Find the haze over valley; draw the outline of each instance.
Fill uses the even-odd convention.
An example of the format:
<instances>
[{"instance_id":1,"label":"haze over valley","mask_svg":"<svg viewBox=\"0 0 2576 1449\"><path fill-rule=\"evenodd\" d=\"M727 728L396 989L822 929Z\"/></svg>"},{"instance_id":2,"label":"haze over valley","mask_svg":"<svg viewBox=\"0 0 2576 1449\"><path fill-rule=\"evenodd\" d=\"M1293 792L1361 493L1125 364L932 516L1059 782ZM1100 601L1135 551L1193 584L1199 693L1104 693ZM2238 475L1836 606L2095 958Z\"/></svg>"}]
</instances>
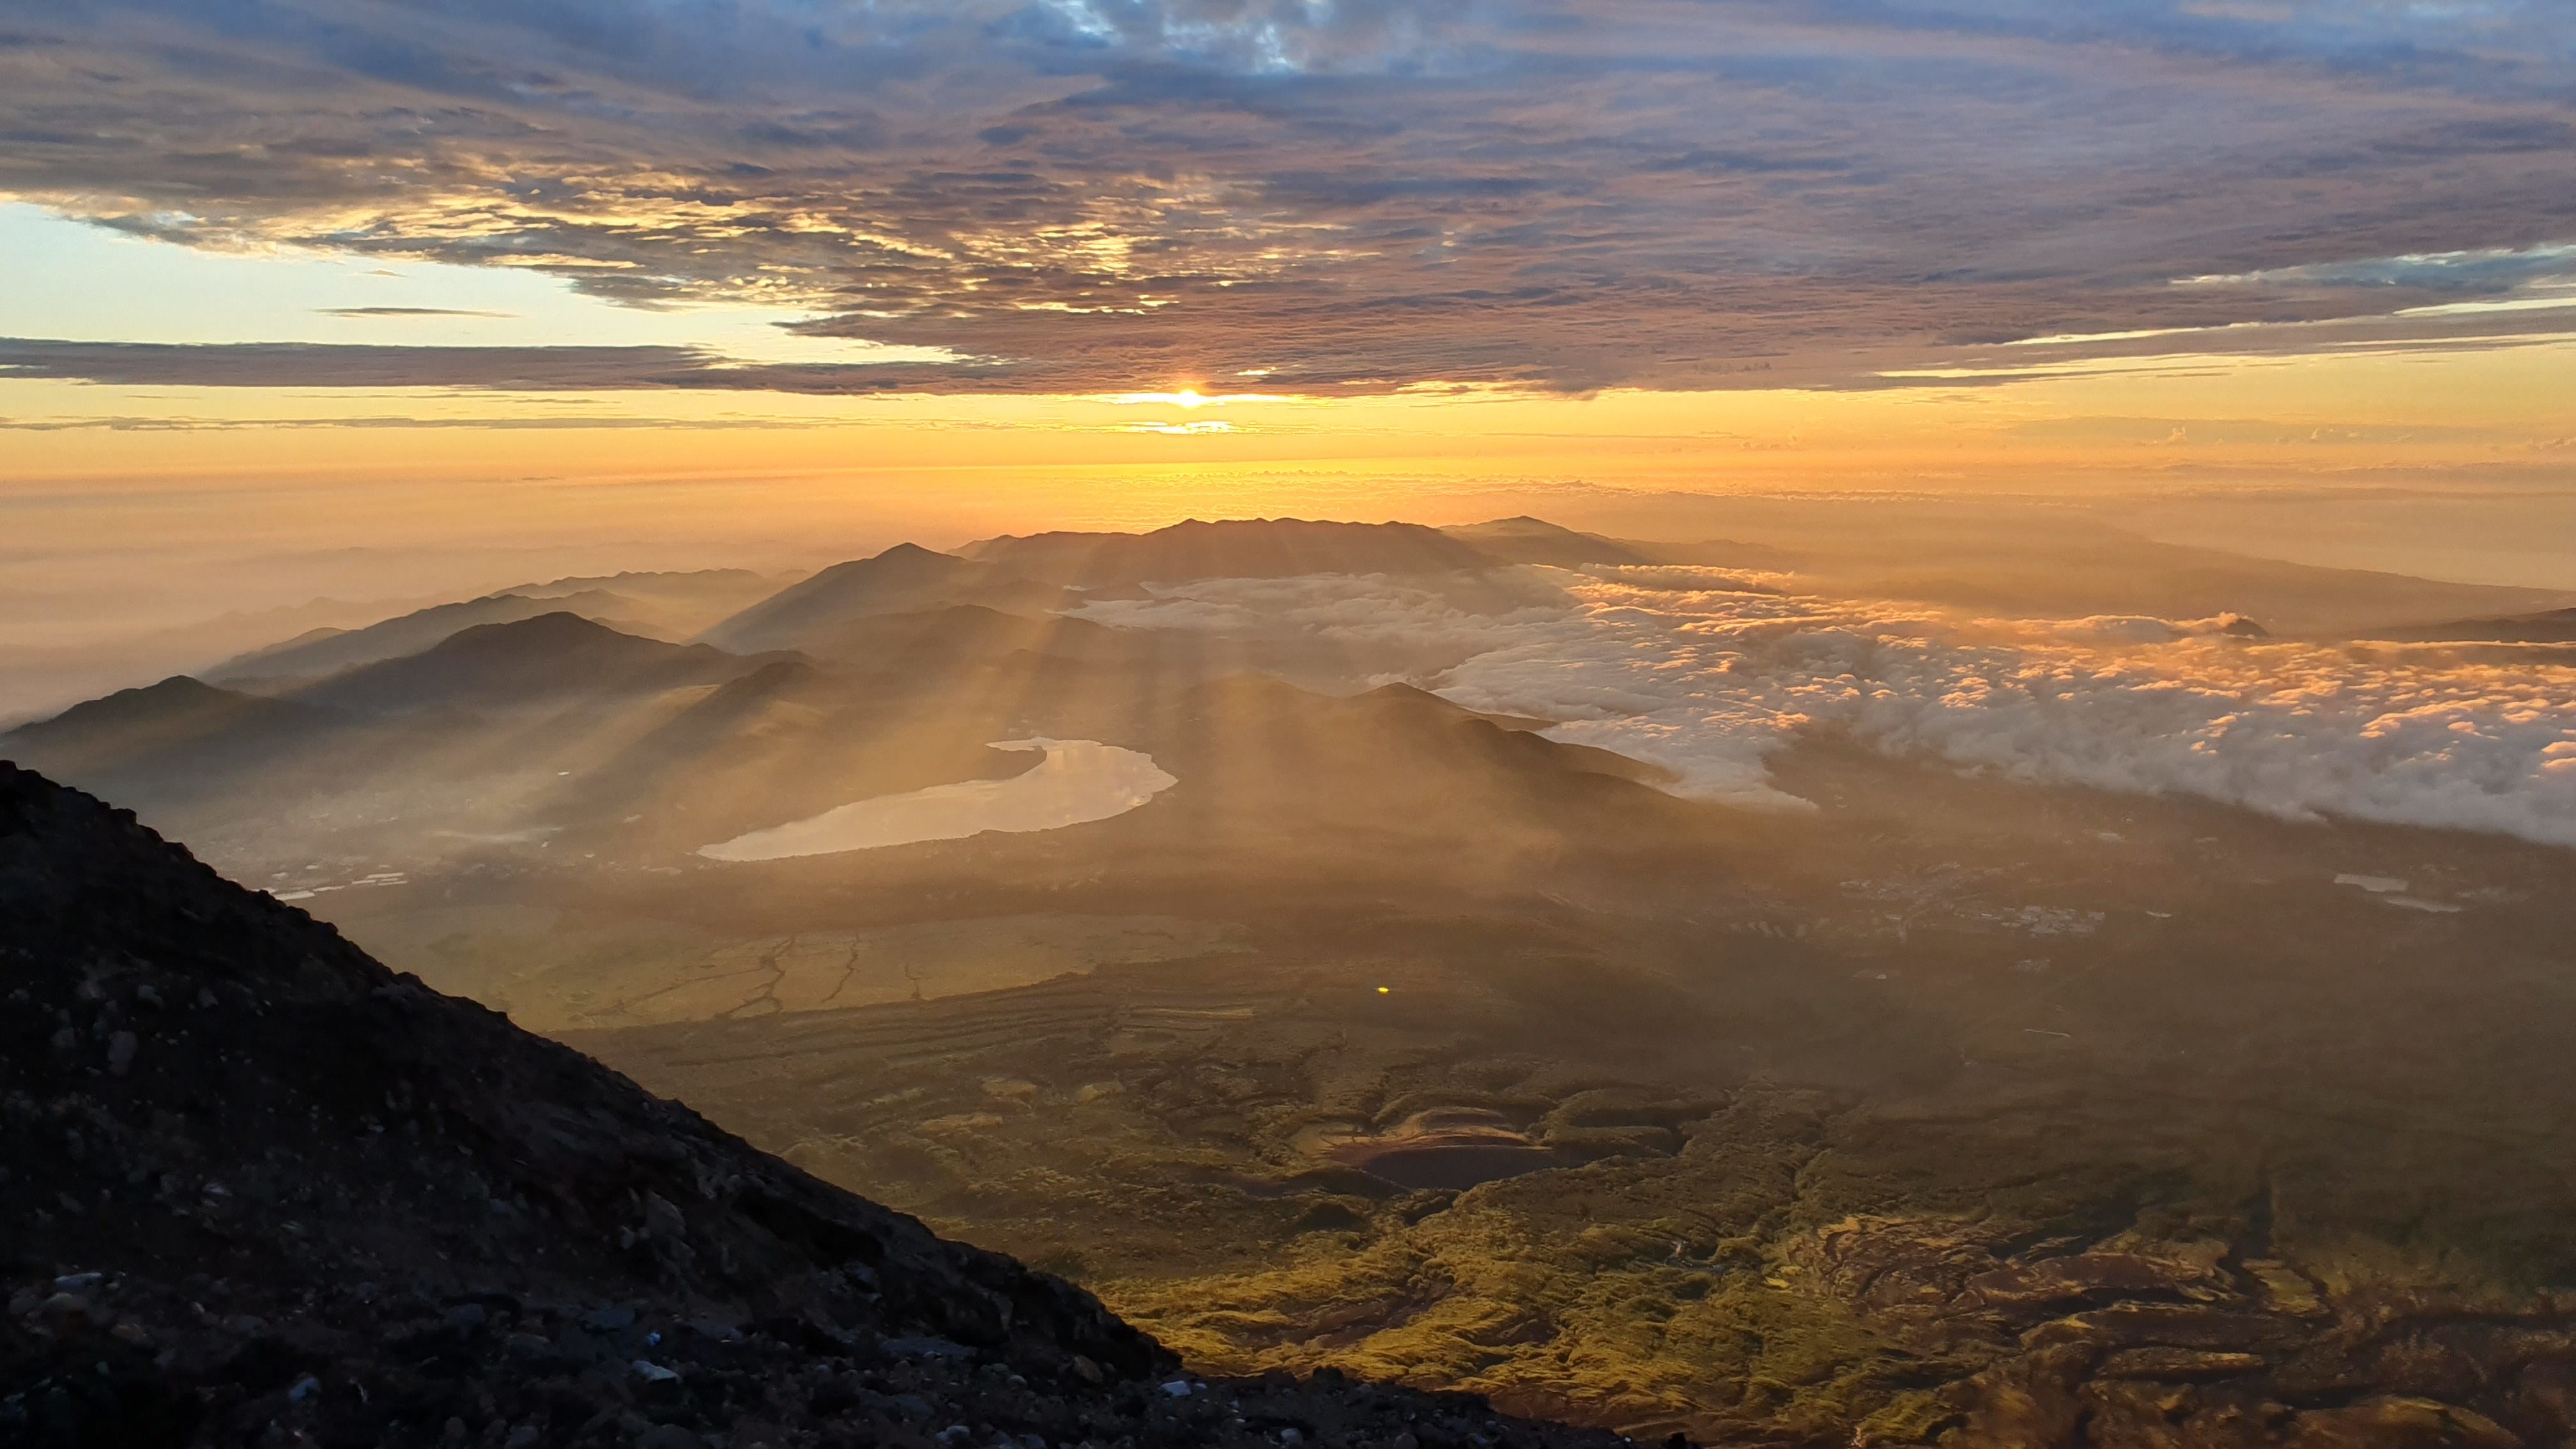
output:
<instances>
[{"instance_id":1,"label":"haze over valley","mask_svg":"<svg viewBox=\"0 0 2576 1449\"><path fill-rule=\"evenodd\" d=\"M2044 1433L2055 1414L2186 1437L2259 1413L2336 1437L2441 1414L2505 1426L2553 1423L2540 1365L2576 1339L2554 1286L2571 1270L2562 1153L2568 848L2576 843L2576 670L2548 630L2565 597L2198 555L2194 573L2133 542L2024 576L2018 607L1931 581L1855 595L1848 560L1771 542L1614 540L1523 517L1458 528L1249 520L893 549L814 571L687 633L617 618L636 598L709 593L694 577L503 594L295 641L83 704L0 738L12 758L111 799L419 978L570 1043L806 1169L1075 1280L1210 1373L1319 1370L1485 1394L1516 1413L1702 1442L1983 1442ZM2443 1354L2533 1367L2447 1379Z\"/></svg>"}]
</instances>

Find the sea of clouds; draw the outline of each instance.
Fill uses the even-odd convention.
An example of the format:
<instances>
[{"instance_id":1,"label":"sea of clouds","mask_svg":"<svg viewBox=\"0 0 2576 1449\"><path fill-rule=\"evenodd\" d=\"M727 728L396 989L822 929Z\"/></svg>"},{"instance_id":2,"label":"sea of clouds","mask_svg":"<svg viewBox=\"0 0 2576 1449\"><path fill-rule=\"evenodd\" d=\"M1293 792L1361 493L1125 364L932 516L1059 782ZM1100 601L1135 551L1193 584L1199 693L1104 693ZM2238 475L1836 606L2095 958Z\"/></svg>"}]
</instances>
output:
<instances>
[{"instance_id":1,"label":"sea of clouds","mask_svg":"<svg viewBox=\"0 0 2576 1449\"><path fill-rule=\"evenodd\" d=\"M1772 578L1716 570L1543 572L1552 586L1518 607L1463 606L1434 588L1340 575L1287 580L1210 580L1086 608L1099 622L1245 633L1285 629L1329 636L1365 659L1374 651L1446 650L1454 663L1417 681L1467 708L1559 720L1549 737L1610 749L1675 771L1676 794L1796 809L1803 803L1771 786L1764 760L1806 728L1834 729L1891 754L1925 756L2027 778L2142 793L2183 792L2297 819L2329 816L2494 832L2576 847L2576 664L2525 658L2497 664L2460 651L2245 638L2223 632L2226 621L2099 618L2042 621L1973 619L1905 604L1796 595Z\"/></svg>"}]
</instances>

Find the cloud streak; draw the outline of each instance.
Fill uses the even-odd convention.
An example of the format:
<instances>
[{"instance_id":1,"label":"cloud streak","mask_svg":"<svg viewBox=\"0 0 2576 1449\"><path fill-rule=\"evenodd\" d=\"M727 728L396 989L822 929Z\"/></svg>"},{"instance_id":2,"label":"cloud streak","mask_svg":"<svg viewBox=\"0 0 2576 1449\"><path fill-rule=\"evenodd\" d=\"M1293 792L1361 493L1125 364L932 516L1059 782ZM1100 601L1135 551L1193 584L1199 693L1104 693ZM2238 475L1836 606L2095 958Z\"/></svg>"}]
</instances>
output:
<instances>
[{"instance_id":1,"label":"cloud streak","mask_svg":"<svg viewBox=\"0 0 2576 1449\"><path fill-rule=\"evenodd\" d=\"M2542 0L2451 10L2347 0L2226 8L2137 0L2073 9L2007 0L1676 3L1672 0L1007 0L625 4L278 0L238 6L113 1L19 7L0 42L0 188L136 232L214 246L286 241L378 255L542 268L624 301L729 300L817 311L816 333L946 349L983 365L870 373L886 386L1089 393L1259 375L1264 392L1339 393L1448 382L1576 391L1613 386L1861 385L2023 337L2381 316L2408 307L2513 296L2576 274L2576 16ZM791 370L732 382L833 391L855 379Z\"/></svg>"},{"instance_id":2,"label":"cloud streak","mask_svg":"<svg viewBox=\"0 0 2576 1449\"><path fill-rule=\"evenodd\" d=\"M743 362L711 350L674 346L418 346L308 343L122 343L0 338L0 378L85 381L126 386L391 387L508 391L616 391L664 389L844 394L878 393L952 378L968 386L986 369L915 364L772 364Z\"/></svg>"}]
</instances>

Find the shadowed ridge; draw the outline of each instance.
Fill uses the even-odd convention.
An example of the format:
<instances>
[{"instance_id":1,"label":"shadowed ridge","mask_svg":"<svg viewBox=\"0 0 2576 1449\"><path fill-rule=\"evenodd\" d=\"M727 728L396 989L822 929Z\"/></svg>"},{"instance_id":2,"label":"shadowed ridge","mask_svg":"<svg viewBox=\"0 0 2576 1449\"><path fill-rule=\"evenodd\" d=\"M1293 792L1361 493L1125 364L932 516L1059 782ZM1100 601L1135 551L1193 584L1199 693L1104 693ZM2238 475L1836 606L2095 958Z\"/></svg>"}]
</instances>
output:
<instances>
[{"instance_id":1,"label":"shadowed ridge","mask_svg":"<svg viewBox=\"0 0 2576 1449\"><path fill-rule=\"evenodd\" d=\"M707 630L700 640L735 652L791 648L819 653L849 653L845 636L876 616L971 604L1010 610L1042 611L1060 601L1060 590L1008 574L986 564L902 542L872 557L831 566L753 605Z\"/></svg>"},{"instance_id":2,"label":"shadowed ridge","mask_svg":"<svg viewBox=\"0 0 2576 1449\"><path fill-rule=\"evenodd\" d=\"M1353 696L1322 696L1268 676L1238 672L1191 688L1178 695L1181 713L1208 726L1202 743L1183 731L1154 750L1191 790L1175 799L1209 796L1227 799L1236 815L1282 819L1337 810L1377 828L1472 830L1474 821L1523 821L1550 830L1613 819L1637 831L1661 828L1690 808L1652 789L1673 779L1669 771L1603 750L1553 741L1536 732L1547 722L1475 712L1414 686L1394 683ZM1245 738L1260 740L1261 748L1243 748Z\"/></svg>"},{"instance_id":3,"label":"shadowed ridge","mask_svg":"<svg viewBox=\"0 0 2576 1449\"><path fill-rule=\"evenodd\" d=\"M12 765L0 765L0 994L0 1272L10 1299L0 1322L0 1442L148 1448L239 1443L705 1445L713 1434L774 1445L921 1444L950 1423L1139 1446L1268 1445L1267 1422L1341 1422L1378 1444L1434 1418L1491 1442L1610 1449L1610 1436L1500 1420L1479 1401L1317 1380L1171 1395L1150 1386L1176 1367L1168 1353L1069 1283L932 1235L920 1222L815 1180L572 1050L388 970L306 913L235 885L120 811Z\"/></svg>"},{"instance_id":4,"label":"shadowed ridge","mask_svg":"<svg viewBox=\"0 0 2576 1449\"><path fill-rule=\"evenodd\" d=\"M229 690L186 675L175 675L151 685L127 689L75 705L50 718L23 725L0 738L42 744L77 740L92 745L113 741L154 742L247 724L274 725L318 718L323 713L304 705Z\"/></svg>"},{"instance_id":5,"label":"shadowed ridge","mask_svg":"<svg viewBox=\"0 0 2576 1449\"><path fill-rule=\"evenodd\" d=\"M570 610L556 609L519 621L483 625L463 630L422 652L453 657L473 655L492 659L509 653L555 653L569 649L624 650L629 657L660 656L689 648L626 634Z\"/></svg>"},{"instance_id":6,"label":"shadowed ridge","mask_svg":"<svg viewBox=\"0 0 2576 1449\"><path fill-rule=\"evenodd\" d=\"M2576 608L2565 608L2518 616L2470 619L2423 625L2392 627L2371 632L2367 637L2389 641L2532 644L2576 642Z\"/></svg>"},{"instance_id":7,"label":"shadowed ridge","mask_svg":"<svg viewBox=\"0 0 2576 1449\"><path fill-rule=\"evenodd\" d=\"M1363 692L1353 698L1401 702L1428 701L1438 707L1492 723L1507 730L1540 731L1553 727L1556 721L1532 717L1470 710L1417 685L1394 681Z\"/></svg>"},{"instance_id":8,"label":"shadowed ridge","mask_svg":"<svg viewBox=\"0 0 2576 1449\"><path fill-rule=\"evenodd\" d=\"M1511 735L1527 736L1534 743L1505 745L1525 758L1543 759L1549 768L1569 768L1579 773L1604 775L1665 791L1681 778L1668 768L1601 748L1545 738L1544 732L1559 722L1522 716L1474 711L1411 684L1391 683L1354 697L1360 701L1375 701L1383 708L1435 718L1473 721Z\"/></svg>"},{"instance_id":9,"label":"shadowed ridge","mask_svg":"<svg viewBox=\"0 0 2576 1449\"><path fill-rule=\"evenodd\" d=\"M1045 651L1072 654L1096 654L1112 649L1120 632L1090 621L1053 616L1033 617L972 603L958 603L912 611L874 613L850 620L817 645L826 656L869 672L927 676L990 662L1015 651Z\"/></svg>"},{"instance_id":10,"label":"shadowed ridge","mask_svg":"<svg viewBox=\"0 0 2576 1449\"><path fill-rule=\"evenodd\" d=\"M200 672L218 683L309 681L372 663L420 652L466 628L565 610L628 632L676 641L787 583L787 579L742 569L709 569L686 572L629 571L607 576L573 577L517 586L475 598L434 605L351 628L319 628L231 657Z\"/></svg>"},{"instance_id":11,"label":"shadowed ridge","mask_svg":"<svg viewBox=\"0 0 2576 1449\"><path fill-rule=\"evenodd\" d=\"M21 1114L10 1121L6 1269L15 1277L64 1269L172 1279L198 1269L234 1280L269 1318L308 1291L423 1283L433 1299L473 1293L597 1302L649 1298L738 1320L785 1312L825 1333L862 1328L934 1334L1062 1370L1074 1353L1125 1374L1163 1365L1162 1351L1068 1284L934 1237L916 1221L821 1184L566 1048L517 1030L502 1016L396 976L305 913L235 886L121 812L13 766L0 766L0 913L13 923L5 980L17 1003L6 1053L10 1091L80 1105L82 1145L36 1139Z\"/></svg>"},{"instance_id":12,"label":"shadowed ridge","mask_svg":"<svg viewBox=\"0 0 2576 1449\"><path fill-rule=\"evenodd\" d=\"M631 601L601 591L545 597L509 591L425 608L356 629L320 629L222 661L205 671L207 678L219 682L314 679L421 652L470 628L508 623L555 612L576 612L592 618L631 607Z\"/></svg>"},{"instance_id":13,"label":"shadowed ridge","mask_svg":"<svg viewBox=\"0 0 2576 1449\"><path fill-rule=\"evenodd\" d=\"M27 724L0 736L0 752L62 774L122 778L132 770L174 779L220 780L227 774L310 746L324 736L353 722L348 715L333 709L228 690L184 675L77 704L52 718Z\"/></svg>"},{"instance_id":14,"label":"shadowed ridge","mask_svg":"<svg viewBox=\"0 0 2576 1449\"><path fill-rule=\"evenodd\" d=\"M1443 528L1440 532L1502 562L1573 568L1588 565L1642 565L1660 562L1659 558L1630 544L1566 528L1531 516L1523 515L1481 523Z\"/></svg>"},{"instance_id":15,"label":"shadowed ridge","mask_svg":"<svg viewBox=\"0 0 2576 1449\"><path fill-rule=\"evenodd\" d=\"M373 712L395 712L447 704L503 704L575 694L648 690L727 680L758 666L742 658L701 644L677 645L624 633L570 611L557 610L521 620L466 628L424 651L350 670L298 691L297 700Z\"/></svg>"},{"instance_id":16,"label":"shadowed ridge","mask_svg":"<svg viewBox=\"0 0 2576 1449\"><path fill-rule=\"evenodd\" d=\"M1284 518L1213 521L1190 520L1144 534L1060 532L994 538L966 546L963 555L1050 582L1100 589L1215 578L1271 578L1330 573L1416 575L1478 571L1496 566L1495 558L1434 528L1410 523L1369 524Z\"/></svg>"}]
</instances>

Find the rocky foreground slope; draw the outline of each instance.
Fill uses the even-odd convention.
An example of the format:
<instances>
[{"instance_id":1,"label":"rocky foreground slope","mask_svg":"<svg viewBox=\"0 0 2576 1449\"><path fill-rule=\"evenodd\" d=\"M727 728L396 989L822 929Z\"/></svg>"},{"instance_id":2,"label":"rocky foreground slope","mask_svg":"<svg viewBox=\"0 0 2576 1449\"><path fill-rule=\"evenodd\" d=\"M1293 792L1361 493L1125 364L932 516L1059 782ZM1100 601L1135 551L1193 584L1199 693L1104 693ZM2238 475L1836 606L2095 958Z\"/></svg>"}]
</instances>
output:
<instances>
[{"instance_id":1,"label":"rocky foreground slope","mask_svg":"<svg viewBox=\"0 0 2576 1449\"><path fill-rule=\"evenodd\" d=\"M1477 1401L1319 1378L1207 1384L1072 1285L934 1236L914 1220L820 1183L573 1052L387 970L305 913L232 885L119 810L0 763L0 1276L0 1444L647 1445L662 1449L808 1445L971 1446L1343 1443L1394 1447L1615 1445L1614 1438L1498 1417Z\"/></svg>"}]
</instances>

